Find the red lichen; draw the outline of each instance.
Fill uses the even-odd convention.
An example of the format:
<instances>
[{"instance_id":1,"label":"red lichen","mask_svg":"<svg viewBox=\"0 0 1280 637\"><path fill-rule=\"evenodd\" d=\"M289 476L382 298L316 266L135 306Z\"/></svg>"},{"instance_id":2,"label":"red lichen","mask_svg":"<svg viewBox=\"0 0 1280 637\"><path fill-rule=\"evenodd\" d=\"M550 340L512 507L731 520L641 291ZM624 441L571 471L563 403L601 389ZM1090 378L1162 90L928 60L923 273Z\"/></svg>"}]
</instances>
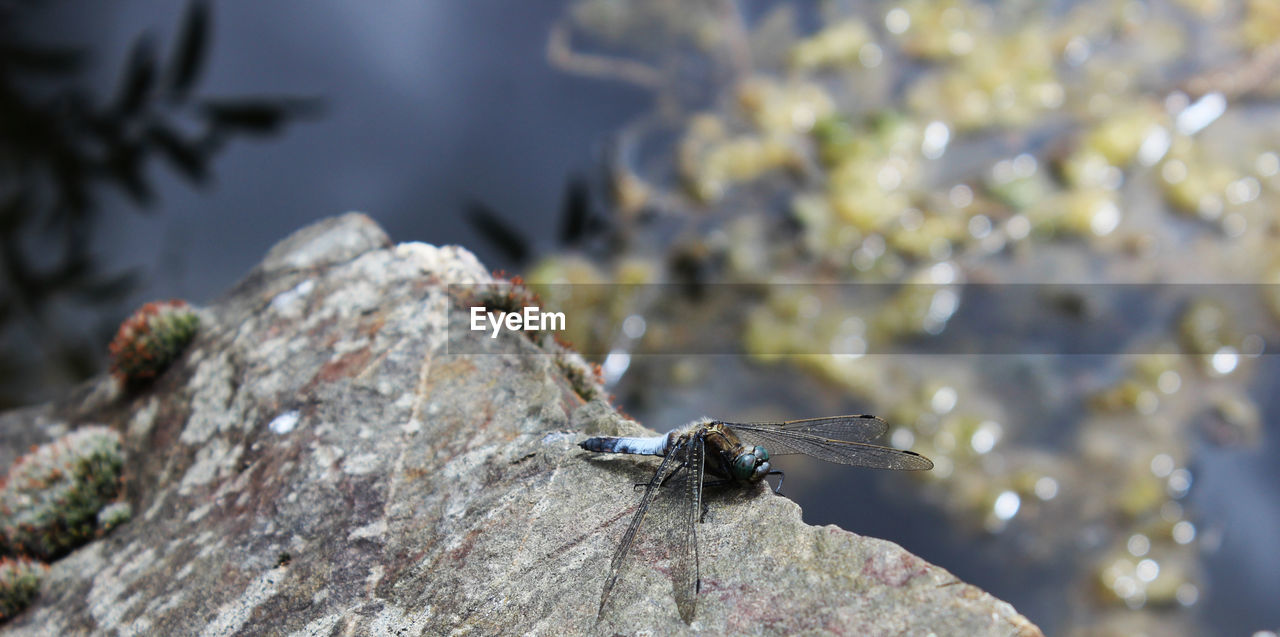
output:
<instances>
[{"instance_id":1,"label":"red lichen","mask_svg":"<svg viewBox=\"0 0 1280 637\"><path fill-rule=\"evenodd\" d=\"M125 384L137 384L154 378L179 356L194 336L198 325L198 319L185 301L173 300L147 303L122 323L109 348L112 360L111 372Z\"/></svg>"}]
</instances>

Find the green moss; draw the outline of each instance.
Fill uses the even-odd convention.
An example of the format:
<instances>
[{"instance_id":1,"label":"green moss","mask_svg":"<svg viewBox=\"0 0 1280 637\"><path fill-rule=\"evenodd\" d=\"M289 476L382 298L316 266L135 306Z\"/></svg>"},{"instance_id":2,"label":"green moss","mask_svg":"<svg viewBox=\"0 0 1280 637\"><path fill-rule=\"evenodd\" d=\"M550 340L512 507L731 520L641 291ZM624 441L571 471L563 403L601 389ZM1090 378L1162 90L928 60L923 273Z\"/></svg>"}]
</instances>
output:
<instances>
[{"instance_id":1,"label":"green moss","mask_svg":"<svg viewBox=\"0 0 1280 637\"><path fill-rule=\"evenodd\" d=\"M156 377L178 358L197 333L199 318L185 302L178 300L147 303L124 322L110 345L113 373L125 383L134 385Z\"/></svg>"},{"instance_id":2,"label":"green moss","mask_svg":"<svg viewBox=\"0 0 1280 637\"><path fill-rule=\"evenodd\" d=\"M606 398L603 388L603 373L599 365L590 365L578 354L565 345L556 344L558 350L555 356L555 364L565 376L574 392L585 402Z\"/></svg>"},{"instance_id":3,"label":"green moss","mask_svg":"<svg viewBox=\"0 0 1280 637\"><path fill-rule=\"evenodd\" d=\"M14 559L6 558L0 559L0 621L4 621L16 615L29 605L38 592L41 579L49 567L45 564L26 558L21 557Z\"/></svg>"},{"instance_id":4,"label":"green moss","mask_svg":"<svg viewBox=\"0 0 1280 637\"><path fill-rule=\"evenodd\" d=\"M98 513L116 497L123 460L120 435L106 427L92 426L77 430L49 444L38 447L18 460L10 470L0 490L0 547L5 553L30 555L46 559L55 558L92 539L99 528Z\"/></svg>"}]
</instances>

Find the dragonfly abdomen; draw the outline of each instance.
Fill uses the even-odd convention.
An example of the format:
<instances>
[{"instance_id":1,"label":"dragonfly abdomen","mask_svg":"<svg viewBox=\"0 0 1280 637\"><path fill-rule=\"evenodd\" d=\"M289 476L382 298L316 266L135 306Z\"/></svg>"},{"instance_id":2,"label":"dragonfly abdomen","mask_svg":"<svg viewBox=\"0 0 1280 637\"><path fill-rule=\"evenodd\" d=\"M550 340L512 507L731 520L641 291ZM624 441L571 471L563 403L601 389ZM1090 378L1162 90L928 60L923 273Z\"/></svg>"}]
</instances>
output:
<instances>
[{"instance_id":1,"label":"dragonfly abdomen","mask_svg":"<svg viewBox=\"0 0 1280 637\"><path fill-rule=\"evenodd\" d=\"M596 452L619 453L664 456L668 445L668 434L650 437L592 437L578 444L585 450Z\"/></svg>"}]
</instances>

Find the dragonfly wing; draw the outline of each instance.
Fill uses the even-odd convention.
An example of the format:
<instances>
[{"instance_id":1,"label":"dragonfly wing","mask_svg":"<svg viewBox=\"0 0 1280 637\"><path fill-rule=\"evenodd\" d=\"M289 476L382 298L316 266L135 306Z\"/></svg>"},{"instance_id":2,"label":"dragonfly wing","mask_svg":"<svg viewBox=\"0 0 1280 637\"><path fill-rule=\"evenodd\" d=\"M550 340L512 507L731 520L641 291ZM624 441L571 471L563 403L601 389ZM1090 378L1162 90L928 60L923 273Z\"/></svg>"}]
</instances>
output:
<instances>
[{"instance_id":1,"label":"dragonfly wing","mask_svg":"<svg viewBox=\"0 0 1280 637\"><path fill-rule=\"evenodd\" d=\"M623 565L635 541L637 534L644 522L649 508L663 481L669 477L668 471L675 467L677 454L670 452L663 460L647 486L639 506L634 514L619 546L612 557L609 573L603 589L597 616L597 622L602 618L611 593L617 582Z\"/></svg>"},{"instance_id":2,"label":"dragonfly wing","mask_svg":"<svg viewBox=\"0 0 1280 637\"><path fill-rule=\"evenodd\" d=\"M831 462L864 467L903 470L929 470L934 465L929 459L913 452L857 441L829 438L802 430L794 430L767 424L728 424L743 441L763 446L773 454L800 453Z\"/></svg>"},{"instance_id":3,"label":"dragonfly wing","mask_svg":"<svg viewBox=\"0 0 1280 637\"><path fill-rule=\"evenodd\" d=\"M674 530L675 542L672 546L674 596L681 619L687 624L692 622L696 608L696 599L700 583L696 528L701 516L705 445L702 435L692 437L687 445L683 468L685 470L673 492L680 500L679 522Z\"/></svg>"},{"instance_id":4,"label":"dragonfly wing","mask_svg":"<svg viewBox=\"0 0 1280 637\"><path fill-rule=\"evenodd\" d=\"M877 439L887 431L888 425L883 419L869 415L846 415L840 416L805 419L774 423L721 423L739 432L757 432L770 431L780 433L785 440L786 434L806 434L822 438L850 442L867 442ZM782 445L776 450L764 444L774 454L799 453L808 453L800 449ZM760 444L750 433L742 439L749 444ZM771 438L775 442L780 438Z\"/></svg>"}]
</instances>

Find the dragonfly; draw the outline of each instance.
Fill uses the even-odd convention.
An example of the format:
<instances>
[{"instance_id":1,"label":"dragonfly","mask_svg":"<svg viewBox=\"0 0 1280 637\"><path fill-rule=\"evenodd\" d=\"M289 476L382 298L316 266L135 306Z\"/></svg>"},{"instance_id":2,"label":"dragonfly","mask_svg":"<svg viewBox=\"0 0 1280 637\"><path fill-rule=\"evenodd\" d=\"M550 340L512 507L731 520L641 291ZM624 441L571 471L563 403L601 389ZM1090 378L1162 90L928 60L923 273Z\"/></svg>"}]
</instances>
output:
<instances>
[{"instance_id":1,"label":"dragonfly","mask_svg":"<svg viewBox=\"0 0 1280 637\"><path fill-rule=\"evenodd\" d=\"M649 482L635 485L646 490L612 558L596 618L599 623L637 537L656 499L664 502L669 518L659 521L671 550L673 590L678 611L685 624L692 623L700 582L696 530L704 515L703 490L707 486L756 484L772 474L780 477L775 493L782 487L783 471L772 469L771 457L789 454L803 454L835 463L872 468L919 471L932 469L934 463L918 453L870 443L884 434L889 426L883 419L868 415L847 415L766 423L735 423L702 418L665 434L651 437L591 437L578 445L591 452L651 455L663 458ZM708 474L715 480L704 480Z\"/></svg>"}]
</instances>

